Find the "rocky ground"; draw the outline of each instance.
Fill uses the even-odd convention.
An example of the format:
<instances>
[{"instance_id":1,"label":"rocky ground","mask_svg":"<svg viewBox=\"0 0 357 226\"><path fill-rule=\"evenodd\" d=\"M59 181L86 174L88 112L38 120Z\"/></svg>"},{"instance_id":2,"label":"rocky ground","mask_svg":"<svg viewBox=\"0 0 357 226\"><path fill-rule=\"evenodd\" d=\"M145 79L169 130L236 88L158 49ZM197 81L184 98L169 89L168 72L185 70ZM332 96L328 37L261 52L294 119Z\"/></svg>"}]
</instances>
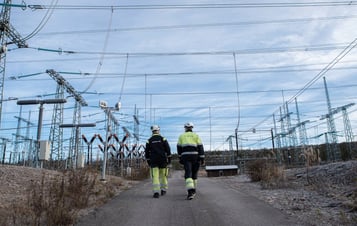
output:
<instances>
[{"instance_id":1,"label":"rocky ground","mask_svg":"<svg viewBox=\"0 0 357 226\"><path fill-rule=\"evenodd\" d=\"M322 225L326 226L347 225L356 225L357 219L357 161L340 162L306 168L288 169L284 171L285 175L285 180L276 185L269 188L263 188L259 182L250 182L250 179L245 175L217 178L228 185L237 188L262 200L294 217L298 218L303 223L300 225ZM34 180L40 181L44 172L51 174L58 174L57 172L17 166L0 165L0 217L2 210L11 208L12 204L26 200L27 186ZM137 182L127 181L120 178L121 183L117 183L115 194L119 194L122 190L127 189ZM91 207L81 213L83 214L93 207Z\"/></svg>"},{"instance_id":2,"label":"rocky ground","mask_svg":"<svg viewBox=\"0 0 357 226\"><path fill-rule=\"evenodd\" d=\"M328 164L306 168L285 169L285 181L281 181L279 185L275 185L274 188L268 188L262 189L263 186L258 182L252 183L246 175L240 175L236 177L222 177L221 180L226 182L229 186L233 186L262 200L298 219L302 225L320 226L353 225L357 225L357 161L348 161Z\"/></svg>"}]
</instances>

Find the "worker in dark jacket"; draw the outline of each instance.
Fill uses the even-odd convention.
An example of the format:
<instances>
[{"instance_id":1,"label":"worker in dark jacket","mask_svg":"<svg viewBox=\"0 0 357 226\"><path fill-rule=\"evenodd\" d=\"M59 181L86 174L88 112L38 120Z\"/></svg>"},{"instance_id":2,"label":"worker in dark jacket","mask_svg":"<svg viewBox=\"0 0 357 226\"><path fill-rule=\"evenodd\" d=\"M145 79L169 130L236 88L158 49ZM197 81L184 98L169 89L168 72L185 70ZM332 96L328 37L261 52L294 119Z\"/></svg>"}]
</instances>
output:
<instances>
[{"instance_id":1,"label":"worker in dark jacket","mask_svg":"<svg viewBox=\"0 0 357 226\"><path fill-rule=\"evenodd\" d=\"M184 165L185 175L184 174L186 185L187 195L187 199L189 200L193 199L196 193L198 172L200 165L204 165L204 150L203 145L200 138L196 133L192 132L193 127L194 127L193 123L189 122L184 125L185 133L181 134L179 137L177 145L177 151L180 159L180 163Z\"/></svg>"},{"instance_id":2,"label":"worker in dark jacket","mask_svg":"<svg viewBox=\"0 0 357 226\"><path fill-rule=\"evenodd\" d=\"M151 176L152 180L152 187L154 195L152 196L155 198L159 198L160 194L159 193L161 189L161 195L165 195L167 191L168 187L168 178L167 180L168 172L168 166L171 162L171 153L169 144L166 138L160 135L160 126L156 125L151 126L152 135L147 141L145 151L145 157L150 167Z\"/></svg>"}]
</instances>

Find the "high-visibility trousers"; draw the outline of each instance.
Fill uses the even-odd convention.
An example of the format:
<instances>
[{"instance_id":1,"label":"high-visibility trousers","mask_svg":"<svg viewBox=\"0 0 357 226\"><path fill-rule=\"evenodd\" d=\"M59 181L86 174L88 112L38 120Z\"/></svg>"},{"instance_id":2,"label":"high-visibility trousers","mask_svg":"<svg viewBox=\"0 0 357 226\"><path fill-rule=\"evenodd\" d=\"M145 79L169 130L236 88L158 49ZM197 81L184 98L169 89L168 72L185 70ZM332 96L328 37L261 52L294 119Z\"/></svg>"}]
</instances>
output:
<instances>
[{"instance_id":1,"label":"high-visibility trousers","mask_svg":"<svg viewBox=\"0 0 357 226\"><path fill-rule=\"evenodd\" d=\"M168 179L167 179L169 171L169 168L164 168L155 167L151 168L152 187L152 189L154 193L160 192L160 190L166 191L168 188Z\"/></svg>"},{"instance_id":2,"label":"high-visibility trousers","mask_svg":"<svg viewBox=\"0 0 357 226\"><path fill-rule=\"evenodd\" d=\"M197 187L198 170L200 165L198 161L184 161L185 178L186 188L187 190L196 189Z\"/></svg>"}]
</instances>

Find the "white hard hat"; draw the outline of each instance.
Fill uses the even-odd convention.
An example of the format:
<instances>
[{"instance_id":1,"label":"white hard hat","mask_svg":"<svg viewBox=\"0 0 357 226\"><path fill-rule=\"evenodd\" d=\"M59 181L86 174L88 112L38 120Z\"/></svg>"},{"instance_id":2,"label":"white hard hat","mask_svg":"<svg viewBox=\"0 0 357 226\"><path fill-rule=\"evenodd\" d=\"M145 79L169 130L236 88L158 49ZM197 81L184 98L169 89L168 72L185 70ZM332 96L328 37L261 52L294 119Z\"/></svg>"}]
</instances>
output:
<instances>
[{"instance_id":1,"label":"white hard hat","mask_svg":"<svg viewBox=\"0 0 357 226\"><path fill-rule=\"evenodd\" d=\"M161 128L157 125L152 125L151 127L151 131L159 131L160 129Z\"/></svg>"},{"instance_id":2,"label":"white hard hat","mask_svg":"<svg viewBox=\"0 0 357 226\"><path fill-rule=\"evenodd\" d=\"M184 127L187 128L193 128L194 126L195 125L191 122L188 122L184 124Z\"/></svg>"}]
</instances>

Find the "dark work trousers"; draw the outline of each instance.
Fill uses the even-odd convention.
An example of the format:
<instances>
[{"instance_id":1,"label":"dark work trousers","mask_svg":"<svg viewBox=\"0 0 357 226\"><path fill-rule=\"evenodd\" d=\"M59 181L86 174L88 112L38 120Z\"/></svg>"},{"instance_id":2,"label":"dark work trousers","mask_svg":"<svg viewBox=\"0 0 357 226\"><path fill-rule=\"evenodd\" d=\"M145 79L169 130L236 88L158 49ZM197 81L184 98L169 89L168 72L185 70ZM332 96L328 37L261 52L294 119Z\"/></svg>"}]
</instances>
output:
<instances>
[{"instance_id":1,"label":"dark work trousers","mask_svg":"<svg viewBox=\"0 0 357 226\"><path fill-rule=\"evenodd\" d=\"M189 178L193 178L191 179L196 180L198 175L198 172L200 165L198 160L193 160L195 161L190 160L186 160L184 161L185 179Z\"/></svg>"}]
</instances>

